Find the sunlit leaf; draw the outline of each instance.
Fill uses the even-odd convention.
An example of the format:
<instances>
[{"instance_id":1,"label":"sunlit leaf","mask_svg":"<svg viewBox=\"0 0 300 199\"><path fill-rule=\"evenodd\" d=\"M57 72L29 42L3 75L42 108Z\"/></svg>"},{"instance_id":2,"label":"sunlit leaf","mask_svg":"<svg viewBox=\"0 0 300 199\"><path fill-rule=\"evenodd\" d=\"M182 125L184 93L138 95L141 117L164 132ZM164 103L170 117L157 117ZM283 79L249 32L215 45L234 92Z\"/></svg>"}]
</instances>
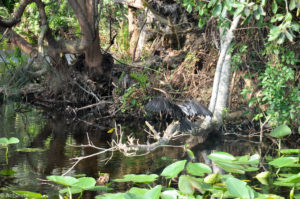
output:
<instances>
[{"instance_id":1,"label":"sunlit leaf","mask_svg":"<svg viewBox=\"0 0 300 199\"><path fill-rule=\"evenodd\" d=\"M296 8L296 0L290 0L289 6L289 10L292 10Z\"/></svg>"},{"instance_id":2,"label":"sunlit leaf","mask_svg":"<svg viewBox=\"0 0 300 199\"><path fill-rule=\"evenodd\" d=\"M78 179L78 182L75 183L71 186L76 186L82 188L84 190L90 189L91 188L95 186L96 182L96 180L94 178L90 177L83 177L81 178Z\"/></svg>"},{"instance_id":3,"label":"sunlit leaf","mask_svg":"<svg viewBox=\"0 0 300 199\"><path fill-rule=\"evenodd\" d=\"M116 179L113 181L120 182L126 182L143 183L150 183L156 180L158 176L159 175L153 174L148 175L144 174L139 174L141 175L135 174L128 174L124 176L123 179Z\"/></svg>"},{"instance_id":4,"label":"sunlit leaf","mask_svg":"<svg viewBox=\"0 0 300 199\"><path fill-rule=\"evenodd\" d=\"M278 138L279 138L279 139L291 134L291 129L286 125L282 125L277 127L269 134L273 137Z\"/></svg>"},{"instance_id":5,"label":"sunlit leaf","mask_svg":"<svg viewBox=\"0 0 300 199\"><path fill-rule=\"evenodd\" d=\"M78 182L78 179L75 178L70 176L47 176L47 179L56 183L66 186L72 186L74 184Z\"/></svg>"},{"instance_id":6,"label":"sunlit leaf","mask_svg":"<svg viewBox=\"0 0 300 199\"><path fill-rule=\"evenodd\" d=\"M278 158L270 162L269 163L269 164L274 166L278 168L285 167L293 166L295 162L299 161L299 158L293 157L281 157L279 158Z\"/></svg>"},{"instance_id":7,"label":"sunlit leaf","mask_svg":"<svg viewBox=\"0 0 300 199\"><path fill-rule=\"evenodd\" d=\"M186 168L188 173L196 176L202 176L206 173L210 173L212 172L211 168L207 165L202 163L194 163L190 162L187 164L187 168Z\"/></svg>"},{"instance_id":8,"label":"sunlit leaf","mask_svg":"<svg viewBox=\"0 0 300 199\"><path fill-rule=\"evenodd\" d=\"M8 142L10 143L8 144L15 144L19 143L19 139L14 137L10 137L12 138L9 138Z\"/></svg>"},{"instance_id":9,"label":"sunlit leaf","mask_svg":"<svg viewBox=\"0 0 300 199\"><path fill-rule=\"evenodd\" d=\"M290 177L282 179L281 181L287 183L299 183L300 181L300 173L298 173L298 174L290 176Z\"/></svg>"},{"instance_id":10,"label":"sunlit leaf","mask_svg":"<svg viewBox=\"0 0 300 199\"><path fill-rule=\"evenodd\" d=\"M211 154L207 157L214 161L217 160L226 162L230 162L236 159L234 156L228 153L224 152L216 152Z\"/></svg>"},{"instance_id":11,"label":"sunlit leaf","mask_svg":"<svg viewBox=\"0 0 300 199\"><path fill-rule=\"evenodd\" d=\"M180 195L178 191L176 190L169 190L162 192L161 197L163 199L178 199Z\"/></svg>"},{"instance_id":12,"label":"sunlit leaf","mask_svg":"<svg viewBox=\"0 0 300 199\"><path fill-rule=\"evenodd\" d=\"M273 0L272 5L272 10L273 14L276 14L278 9L278 6L276 0Z\"/></svg>"},{"instance_id":13,"label":"sunlit leaf","mask_svg":"<svg viewBox=\"0 0 300 199\"><path fill-rule=\"evenodd\" d=\"M26 198L34 199L38 199L47 198L47 196L43 196L42 194L28 191L14 191L12 192L18 195L20 195Z\"/></svg>"},{"instance_id":14,"label":"sunlit leaf","mask_svg":"<svg viewBox=\"0 0 300 199\"><path fill-rule=\"evenodd\" d=\"M210 0L208 4L208 8L212 7L216 4L217 0Z\"/></svg>"},{"instance_id":15,"label":"sunlit leaf","mask_svg":"<svg viewBox=\"0 0 300 199\"><path fill-rule=\"evenodd\" d=\"M217 17L221 14L222 10L222 4L220 3L218 3L214 8L212 11L214 17Z\"/></svg>"},{"instance_id":16,"label":"sunlit leaf","mask_svg":"<svg viewBox=\"0 0 300 199\"><path fill-rule=\"evenodd\" d=\"M247 184L246 183L238 179L231 177L232 178L227 178L225 181L225 183L227 187L228 191L232 196L240 198L250 198L249 195L247 187L246 188Z\"/></svg>"},{"instance_id":17,"label":"sunlit leaf","mask_svg":"<svg viewBox=\"0 0 300 199\"><path fill-rule=\"evenodd\" d=\"M99 195L94 198L98 199L127 199L124 197L125 193L109 193L107 194Z\"/></svg>"},{"instance_id":18,"label":"sunlit leaf","mask_svg":"<svg viewBox=\"0 0 300 199\"><path fill-rule=\"evenodd\" d=\"M281 28L278 26L273 26L270 30L269 37L268 41L272 41L278 38L281 32Z\"/></svg>"},{"instance_id":19,"label":"sunlit leaf","mask_svg":"<svg viewBox=\"0 0 300 199\"><path fill-rule=\"evenodd\" d=\"M300 149L282 149L281 148L280 153L285 154L300 154Z\"/></svg>"},{"instance_id":20,"label":"sunlit leaf","mask_svg":"<svg viewBox=\"0 0 300 199\"><path fill-rule=\"evenodd\" d=\"M194 188L190 182L190 176L186 175L181 175L179 178L178 186L179 190L185 194L193 194L194 192Z\"/></svg>"},{"instance_id":21,"label":"sunlit leaf","mask_svg":"<svg viewBox=\"0 0 300 199\"><path fill-rule=\"evenodd\" d=\"M149 190L149 189L142 188L132 187L129 191L129 193L132 193L136 195L142 196L146 194Z\"/></svg>"},{"instance_id":22,"label":"sunlit leaf","mask_svg":"<svg viewBox=\"0 0 300 199\"><path fill-rule=\"evenodd\" d=\"M8 144L9 143L7 138L5 136L4 138L0 138L0 146L3 145L3 146L7 146Z\"/></svg>"},{"instance_id":23,"label":"sunlit leaf","mask_svg":"<svg viewBox=\"0 0 300 199\"><path fill-rule=\"evenodd\" d=\"M204 178L204 182L210 184L214 184L220 180L220 174L218 173L215 173L211 174L207 176Z\"/></svg>"},{"instance_id":24,"label":"sunlit leaf","mask_svg":"<svg viewBox=\"0 0 300 199\"><path fill-rule=\"evenodd\" d=\"M6 176L12 175L16 173L17 173L17 172L11 169L2 169L4 170L0 170L0 175L8 175Z\"/></svg>"},{"instance_id":25,"label":"sunlit leaf","mask_svg":"<svg viewBox=\"0 0 300 199\"><path fill-rule=\"evenodd\" d=\"M160 185L158 185L156 186L150 190L145 193L144 197L148 199L159 199L161 194L162 186Z\"/></svg>"},{"instance_id":26,"label":"sunlit leaf","mask_svg":"<svg viewBox=\"0 0 300 199\"><path fill-rule=\"evenodd\" d=\"M165 176L167 178L172 178L177 177L177 176L184 168L186 161L187 160L181 160L183 161L178 161L168 166L162 171L161 176Z\"/></svg>"},{"instance_id":27,"label":"sunlit leaf","mask_svg":"<svg viewBox=\"0 0 300 199\"><path fill-rule=\"evenodd\" d=\"M255 177L258 179L261 184L268 185L269 183L268 182L268 178L270 174L270 172L268 171L264 172L262 172L256 175Z\"/></svg>"}]
</instances>

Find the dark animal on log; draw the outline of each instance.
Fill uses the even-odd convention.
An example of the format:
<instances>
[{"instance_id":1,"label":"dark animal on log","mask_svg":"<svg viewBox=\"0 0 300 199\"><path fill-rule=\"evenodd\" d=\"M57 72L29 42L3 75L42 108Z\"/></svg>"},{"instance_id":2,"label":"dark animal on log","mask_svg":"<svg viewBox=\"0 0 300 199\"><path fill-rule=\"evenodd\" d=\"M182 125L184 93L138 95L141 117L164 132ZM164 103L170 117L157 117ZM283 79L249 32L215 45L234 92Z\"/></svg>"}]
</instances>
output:
<instances>
[{"instance_id":1,"label":"dark animal on log","mask_svg":"<svg viewBox=\"0 0 300 199\"><path fill-rule=\"evenodd\" d=\"M188 119L188 116L203 115L212 117L213 115L211 111L210 111L204 106L198 102L192 99L190 99L181 104L176 104L171 101L168 98L160 96L153 99L146 104L145 108L147 111L154 112L160 112L164 113L169 114L171 115L172 119L179 122L179 131L184 132L188 131L192 131L194 129L198 127Z\"/></svg>"}]
</instances>

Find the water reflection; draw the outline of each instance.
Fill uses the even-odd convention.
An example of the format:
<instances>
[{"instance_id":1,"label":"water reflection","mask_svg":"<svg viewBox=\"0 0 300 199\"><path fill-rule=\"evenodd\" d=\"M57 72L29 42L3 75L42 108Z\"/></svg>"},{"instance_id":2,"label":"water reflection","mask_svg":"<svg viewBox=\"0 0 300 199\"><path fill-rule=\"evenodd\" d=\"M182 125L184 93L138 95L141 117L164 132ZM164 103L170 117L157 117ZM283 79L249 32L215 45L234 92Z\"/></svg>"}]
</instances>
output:
<instances>
[{"instance_id":1,"label":"water reflection","mask_svg":"<svg viewBox=\"0 0 300 199\"><path fill-rule=\"evenodd\" d=\"M79 145L88 143L87 132L90 140L97 146L102 147L109 147L108 143L111 141L112 134L106 132L115 125L113 120L98 122L94 121L96 125L86 125L86 123L77 121L70 121L60 114L48 116L42 111L29 106L21 105L14 103L0 106L0 137L16 137L20 139L20 143L15 146L10 146L8 165L6 165L5 154L4 150L0 150L0 170L10 168L17 172L12 176L1 176L0 181L0 194L11 194L10 190L26 190L46 194L51 198L56 198L57 188L43 183L40 179L44 179L49 175L62 175L71 167L74 161L70 158L87 155L97 152L95 149L73 147L69 145ZM98 178L99 172L109 173L111 179L120 178L124 175L131 173L135 174L144 173L159 173L171 161L164 161L161 157L166 156L172 159L180 159L184 158L184 151L180 148L162 148L146 156L128 158L119 153L105 153L82 161L67 175L84 174L91 177ZM212 150L226 151L235 155L254 154L258 146L250 143L248 148L243 144L227 145L223 141L217 134L212 134L205 143L200 143L192 149L197 157L197 161L206 162L205 156L211 153ZM141 142L146 140L146 133L144 133L144 123L134 121L134 123L128 124L122 124L126 133L133 133L137 136L141 136ZM44 151L31 153L17 152L13 149L26 147L46 149ZM124 184L118 184L118 187L112 187L116 190L126 190L128 185Z\"/></svg>"}]
</instances>

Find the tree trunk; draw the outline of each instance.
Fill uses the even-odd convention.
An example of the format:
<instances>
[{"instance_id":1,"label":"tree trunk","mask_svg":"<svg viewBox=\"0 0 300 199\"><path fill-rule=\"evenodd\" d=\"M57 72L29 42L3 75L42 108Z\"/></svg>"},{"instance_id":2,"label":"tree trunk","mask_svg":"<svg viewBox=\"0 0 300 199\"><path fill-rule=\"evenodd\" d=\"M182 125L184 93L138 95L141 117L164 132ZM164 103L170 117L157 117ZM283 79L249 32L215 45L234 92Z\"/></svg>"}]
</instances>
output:
<instances>
[{"instance_id":1,"label":"tree trunk","mask_svg":"<svg viewBox=\"0 0 300 199\"><path fill-rule=\"evenodd\" d=\"M138 40L139 35L138 20L137 12L137 8L136 8L129 6L128 7L128 25L130 37L130 47L129 51L131 56L132 56L133 60L135 60L134 53Z\"/></svg>"}]
</instances>

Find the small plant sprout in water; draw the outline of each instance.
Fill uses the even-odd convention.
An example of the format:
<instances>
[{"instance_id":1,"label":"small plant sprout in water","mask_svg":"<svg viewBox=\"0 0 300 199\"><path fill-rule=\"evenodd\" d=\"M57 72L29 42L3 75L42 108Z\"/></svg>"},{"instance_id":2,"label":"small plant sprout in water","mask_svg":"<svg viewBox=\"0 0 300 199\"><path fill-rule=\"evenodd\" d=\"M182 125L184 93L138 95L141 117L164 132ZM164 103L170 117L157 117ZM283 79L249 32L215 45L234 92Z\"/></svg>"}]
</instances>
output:
<instances>
[{"instance_id":1,"label":"small plant sprout in water","mask_svg":"<svg viewBox=\"0 0 300 199\"><path fill-rule=\"evenodd\" d=\"M19 139L14 137L9 138L9 139L5 137L1 138L0 139L0 149L3 148L7 149L6 150L6 164L8 164L8 149L9 145L14 144L15 144L19 143Z\"/></svg>"}]
</instances>

